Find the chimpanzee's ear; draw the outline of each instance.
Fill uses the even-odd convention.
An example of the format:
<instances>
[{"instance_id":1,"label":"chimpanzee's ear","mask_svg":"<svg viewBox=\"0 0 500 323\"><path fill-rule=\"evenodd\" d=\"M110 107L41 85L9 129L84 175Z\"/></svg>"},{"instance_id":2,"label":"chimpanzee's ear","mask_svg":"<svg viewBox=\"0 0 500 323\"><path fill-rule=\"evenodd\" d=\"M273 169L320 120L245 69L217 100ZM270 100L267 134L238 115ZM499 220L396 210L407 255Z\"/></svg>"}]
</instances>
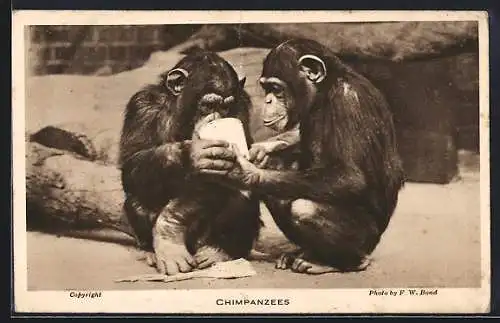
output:
<instances>
[{"instance_id":1,"label":"chimpanzee's ear","mask_svg":"<svg viewBox=\"0 0 500 323\"><path fill-rule=\"evenodd\" d=\"M185 84L185 82L188 76L188 72L185 70L181 68L177 68L168 72L165 79L165 84L168 89L175 95L179 95L182 91Z\"/></svg>"},{"instance_id":2,"label":"chimpanzee's ear","mask_svg":"<svg viewBox=\"0 0 500 323\"><path fill-rule=\"evenodd\" d=\"M319 83L323 81L326 77L327 73L326 65L322 59L317 56L313 55L304 55L298 59L298 63L301 69L306 75L308 79L314 83Z\"/></svg>"},{"instance_id":3,"label":"chimpanzee's ear","mask_svg":"<svg viewBox=\"0 0 500 323\"><path fill-rule=\"evenodd\" d=\"M246 81L246 77L244 77L239 80L239 85L241 89L243 89L245 85Z\"/></svg>"}]
</instances>

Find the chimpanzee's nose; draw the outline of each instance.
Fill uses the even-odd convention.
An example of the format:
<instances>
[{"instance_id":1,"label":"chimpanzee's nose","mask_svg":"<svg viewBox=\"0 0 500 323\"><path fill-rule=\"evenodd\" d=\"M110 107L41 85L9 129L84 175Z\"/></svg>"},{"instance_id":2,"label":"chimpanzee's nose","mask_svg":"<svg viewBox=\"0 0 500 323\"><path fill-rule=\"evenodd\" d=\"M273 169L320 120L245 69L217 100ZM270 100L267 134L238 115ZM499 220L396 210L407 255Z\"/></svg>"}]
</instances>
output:
<instances>
[{"instance_id":1,"label":"chimpanzee's nose","mask_svg":"<svg viewBox=\"0 0 500 323\"><path fill-rule=\"evenodd\" d=\"M224 99L223 101L225 105L229 105L233 103L235 100L234 96L230 95L232 96L229 96L225 98Z\"/></svg>"}]
</instances>

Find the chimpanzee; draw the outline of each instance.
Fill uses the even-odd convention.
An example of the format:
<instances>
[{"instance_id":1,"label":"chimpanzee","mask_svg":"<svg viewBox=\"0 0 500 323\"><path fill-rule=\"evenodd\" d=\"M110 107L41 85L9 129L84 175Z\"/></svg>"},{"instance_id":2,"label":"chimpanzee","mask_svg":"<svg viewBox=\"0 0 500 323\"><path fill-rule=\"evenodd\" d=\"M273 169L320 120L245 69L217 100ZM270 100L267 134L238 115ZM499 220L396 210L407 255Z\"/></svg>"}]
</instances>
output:
<instances>
[{"instance_id":1,"label":"chimpanzee","mask_svg":"<svg viewBox=\"0 0 500 323\"><path fill-rule=\"evenodd\" d=\"M298 169L267 169L264 165L265 153L256 145L251 149L249 162L235 150L237 161L231 170L202 170L212 180L241 188L249 189L260 196L270 211L276 223L287 237L300 248L295 252L283 254L276 262L276 268L311 274L363 270L368 266L370 255L378 244L391 218L397 203L399 191L404 185L402 163L398 154L392 117L384 97L368 80L347 66L330 50L314 41L301 39L294 39L285 42L271 50L264 60L260 83L266 93L263 117L264 124L279 131L289 132L298 126L300 139L297 158ZM220 156L231 155L230 150L220 150ZM217 161L219 156L211 156Z\"/></svg>"},{"instance_id":2,"label":"chimpanzee","mask_svg":"<svg viewBox=\"0 0 500 323\"><path fill-rule=\"evenodd\" d=\"M239 80L237 74L231 65L215 53L198 51L183 58L170 70L161 75L159 83L145 87L131 97L126 109L120 144L120 160L123 188L126 196L124 210L141 248L147 252L147 261L151 266L155 265L161 273L172 274L206 267L216 262L248 256L261 226L259 201L250 194L244 195L238 190L206 181L198 175L204 168L224 170L232 166L234 154L224 155L224 148L229 146L226 141L201 140L197 132L200 127L216 118L237 117L244 124L247 142L252 143L248 123L250 104L250 98L243 88L245 79ZM219 157L217 161L210 159L211 155Z\"/></svg>"}]
</instances>

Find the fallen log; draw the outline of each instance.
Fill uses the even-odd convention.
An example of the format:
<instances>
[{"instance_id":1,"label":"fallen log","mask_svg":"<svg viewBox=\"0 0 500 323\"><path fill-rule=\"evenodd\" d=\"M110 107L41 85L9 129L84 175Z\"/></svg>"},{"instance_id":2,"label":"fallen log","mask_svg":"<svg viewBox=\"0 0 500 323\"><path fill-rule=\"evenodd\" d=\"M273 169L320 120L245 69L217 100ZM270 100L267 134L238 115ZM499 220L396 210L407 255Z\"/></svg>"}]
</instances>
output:
<instances>
[{"instance_id":1,"label":"fallen log","mask_svg":"<svg viewBox=\"0 0 500 323\"><path fill-rule=\"evenodd\" d=\"M115 167L93 162L73 153L58 149L45 146L35 142L26 142L26 198L28 213L26 222L31 223L38 221L37 217L48 217L75 228L91 227L112 228L121 232L131 235L131 231L122 211L124 196L120 180L120 171Z\"/></svg>"}]
</instances>

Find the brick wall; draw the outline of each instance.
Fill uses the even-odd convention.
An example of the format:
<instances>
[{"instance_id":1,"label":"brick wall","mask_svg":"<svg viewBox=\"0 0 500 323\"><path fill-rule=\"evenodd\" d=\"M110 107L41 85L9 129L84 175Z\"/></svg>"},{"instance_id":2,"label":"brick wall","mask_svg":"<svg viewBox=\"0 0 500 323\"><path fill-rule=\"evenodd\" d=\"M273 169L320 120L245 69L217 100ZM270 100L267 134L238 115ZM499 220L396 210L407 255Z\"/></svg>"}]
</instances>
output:
<instances>
[{"instance_id":1,"label":"brick wall","mask_svg":"<svg viewBox=\"0 0 500 323\"><path fill-rule=\"evenodd\" d=\"M149 57L152 52L159 50L164 50L188 38L200 26L194 25L163 25L127 26L121 25L119 26L30 26L28 30L29 44L29 67L33 74L109 74L141 66Z\"/></svg>"}]
</instances>

